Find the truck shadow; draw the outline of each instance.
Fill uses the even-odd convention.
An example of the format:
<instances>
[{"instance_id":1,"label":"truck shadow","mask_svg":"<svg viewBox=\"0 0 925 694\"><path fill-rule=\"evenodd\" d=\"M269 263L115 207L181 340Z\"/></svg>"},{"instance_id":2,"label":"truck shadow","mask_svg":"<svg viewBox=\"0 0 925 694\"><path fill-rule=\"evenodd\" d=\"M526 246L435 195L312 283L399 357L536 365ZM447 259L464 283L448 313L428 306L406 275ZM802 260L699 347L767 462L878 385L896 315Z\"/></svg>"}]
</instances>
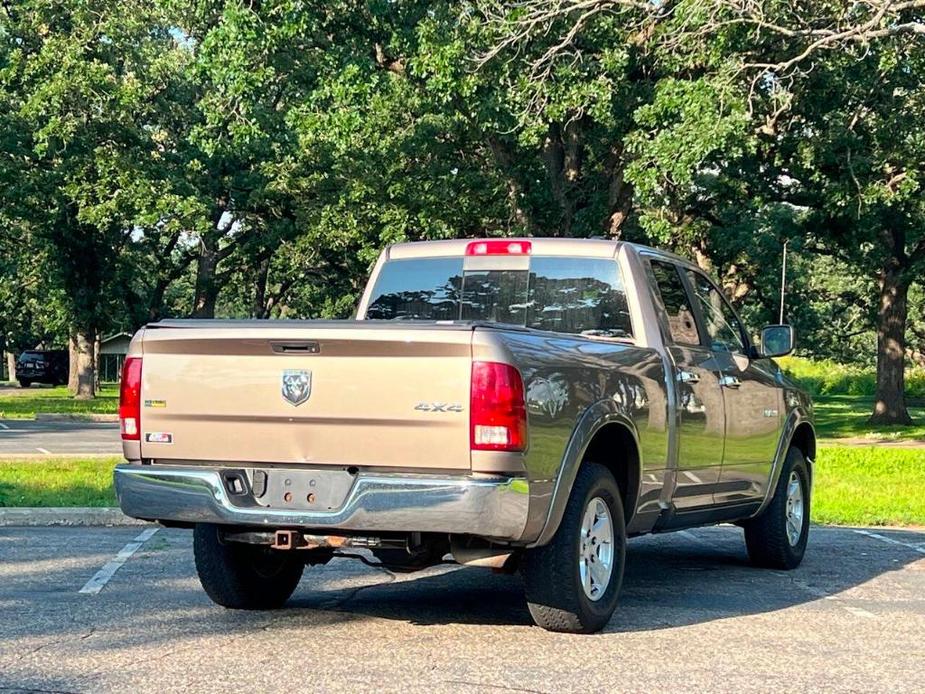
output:
<instances>
[{"instance_id":1,"label":"truck shadow","mask_svg":"<svg viewBox=\"0 0 925 694\"><path fill-rule=\"evenodd\" d=\"M650 631L786 609L840 594L923 558L914 549L885 543L859 534L850 529L814 528L809 551L801 567L788 573L752 567L748 562L741 533L737 528L723 527L631 540L619 607L605 632ZM484 569L461 568L434 574L402 575L356 589L327 591L311 587L311 570L288 605L292 608L316 608L359 616L399 620L422 625L454 624L531 625L519 576L493 574ZM882 534L897 534L906 543L925 546L925 533L884 530ZM828 599L822 606L836 609Z\"/></svg>"}]
</instances>

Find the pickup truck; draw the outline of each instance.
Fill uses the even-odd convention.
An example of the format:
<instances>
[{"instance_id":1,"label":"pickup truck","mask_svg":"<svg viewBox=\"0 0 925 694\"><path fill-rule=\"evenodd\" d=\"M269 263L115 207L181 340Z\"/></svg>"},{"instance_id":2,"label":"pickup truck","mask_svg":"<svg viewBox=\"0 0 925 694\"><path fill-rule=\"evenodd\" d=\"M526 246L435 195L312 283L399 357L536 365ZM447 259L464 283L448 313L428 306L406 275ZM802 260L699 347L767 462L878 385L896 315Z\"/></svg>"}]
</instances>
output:
<instances>
[{"instance_id":1,"label":"pickup truck","mask_svg":"<svg viewBox=\"0 0 925 694\"><path fill-rule=\"evenodd\" d=\"M353 320L167 320L145 326L133 338L121 382L120 416L125 462L114 470L120 507L130 516L194 530L194 558L202 586L214 602L232 609L272 609L285 604L308 566L321 566L350 547L368 550L386 567L410 572L452 558L461 564L522 573L529 610L537 625L556 631L592 633L607 624L616 608L629 537L719 523L741 525L748 554L756 565L788 570L799 565L807 545L815 443L811 401L770 359L793 350L791 326L767 326L755 343L715 283L696 266L667 252L614 240L494 239L399 243L381 253Z\"/></svg>"}]
</instances>

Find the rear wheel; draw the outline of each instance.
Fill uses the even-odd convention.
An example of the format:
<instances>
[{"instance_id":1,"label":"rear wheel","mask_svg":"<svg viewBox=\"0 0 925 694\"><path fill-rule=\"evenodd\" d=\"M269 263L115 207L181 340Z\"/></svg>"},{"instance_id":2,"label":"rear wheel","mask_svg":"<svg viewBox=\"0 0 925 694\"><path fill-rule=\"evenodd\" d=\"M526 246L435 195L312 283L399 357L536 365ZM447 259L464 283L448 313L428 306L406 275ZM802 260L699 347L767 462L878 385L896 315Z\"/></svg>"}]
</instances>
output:
<instances>
[{"instance_id":1,"label":"rear wheel","mask_svg":"<svg viewBox=\"0 0 925 694\"><path fill-rule=\"evenodd\" d=\"M771 502L761 515L743 523L748 554L751 562L759 566L788 570L795 568L801 563L807 546L810 522L810 484L808 468L804 457L800 449L790 448Z\"/></svg>"},{"instance_id":2,"label":"rear wheel","mask_svg":"<svg viewBox=\"0 0 925 694\"><path fill-rule=\"evenodd\" d=\"M304 561L292 553L273 550L260 546L223 541L219 535L219 527L211 524L197 524L194 531L194 555L198 576L205 591L214 602L225 607L235 609L262 610L279 608L286 602L296 588L304 570Z\"/></svg>"},{"instance_id":3,"label":"rear wheel","mask_svg":"<svg viewBox=\"0 0 925 694\"><path fill-rule=\"evenodd\" d=\"M24 379L18 379L19 385L23 388L29 388L32 384L31 380L22 378Z\"/></svg>"},{"instance_id":4,"label":"rear wheel","mask_svg":"<svg viewBox=\"0 0 925 694\"><path fill-rule=\"evenodd\" d=\"M562 520L554 538L547 546L527 550L522 567L529 610L536 624L548 630L561 632L588 633L600 630L607 624L615 610L625 563L626 537L623 510L618 486L612 474L604 466L594 463L584 463L579 471Z\"/></svg>"}]
</instances>

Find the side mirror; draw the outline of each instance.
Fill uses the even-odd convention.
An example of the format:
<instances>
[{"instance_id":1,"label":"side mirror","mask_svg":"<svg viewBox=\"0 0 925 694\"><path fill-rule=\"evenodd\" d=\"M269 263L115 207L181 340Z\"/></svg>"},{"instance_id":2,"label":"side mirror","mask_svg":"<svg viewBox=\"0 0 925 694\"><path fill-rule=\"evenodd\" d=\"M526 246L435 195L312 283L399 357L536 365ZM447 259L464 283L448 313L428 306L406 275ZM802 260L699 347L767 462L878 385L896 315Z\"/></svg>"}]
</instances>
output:
<instances>
[{"instance_id":1,"label":"side mirror","mask_svg":"<svg viewBox=\"0 0 925 694\"><path fill-rule=\"evenodd\" d=\"M761 330L760 351L760 356L765 358L785 356L793 351L795 342L795 336L793 326L789 325L770 325L765 327Z\"/></svg>"}]
</instances>

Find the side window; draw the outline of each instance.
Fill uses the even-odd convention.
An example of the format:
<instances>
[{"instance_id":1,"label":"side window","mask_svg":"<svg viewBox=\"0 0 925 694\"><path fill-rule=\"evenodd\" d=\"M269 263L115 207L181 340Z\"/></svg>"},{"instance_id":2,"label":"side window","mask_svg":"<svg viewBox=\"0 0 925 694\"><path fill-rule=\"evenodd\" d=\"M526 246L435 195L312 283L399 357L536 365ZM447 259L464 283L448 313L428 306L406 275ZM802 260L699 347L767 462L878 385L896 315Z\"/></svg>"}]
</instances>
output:
<instances>
[{"instance_id":1,"label":"side window","mask_svg":"<svg viewBox=\"0 0 925 694\"><path fill-rule=\"evenodd\" d=\"M724 297L704 275L687 269L687 275L703 314L706 329L709 335L713 348L722 351L744 351L745 345L742 337L743 333L742 326Z\"/></svg>"},{"instance_id":2,"label":"side window","mask_svg":"<svg viewBox=\"0 0 925 694\"><path fill-rule=\"evenodd\" d=\"M588 258L540 257L531 258L530 271L530 286L527 307L527 327L567 333L619 338L632 338L632 329L625 290L616 261L609 259Z\"/></svg>"},{"instance_id":3,"label":"side window","mask_svg":"<svg viewBox=\"0 0 925 694\"><path fill-rule=\"evenodd\" d=\"M701 344L701 340L689 299L677 267L669 263L653 260L650 264L664 307L667 313L670 333L673 341L678 344L697 345Z\"/></svg>"}]
</instances>

